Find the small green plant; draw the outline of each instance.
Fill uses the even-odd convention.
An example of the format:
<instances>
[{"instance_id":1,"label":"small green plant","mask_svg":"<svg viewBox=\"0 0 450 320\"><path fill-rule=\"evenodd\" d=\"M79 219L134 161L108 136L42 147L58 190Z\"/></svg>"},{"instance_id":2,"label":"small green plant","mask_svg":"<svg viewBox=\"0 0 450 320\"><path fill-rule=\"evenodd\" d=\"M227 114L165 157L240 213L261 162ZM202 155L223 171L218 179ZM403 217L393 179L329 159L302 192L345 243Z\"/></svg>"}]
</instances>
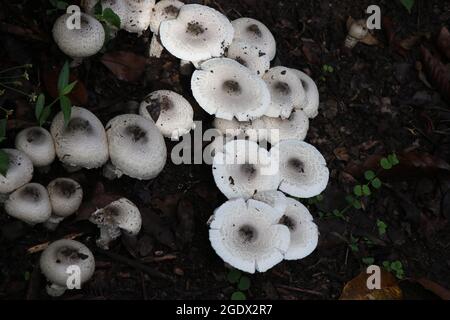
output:
<instances>
[{"instance_id":1,"label":"small green plant","mask_svg":"<svg viewBox=\"0 0 450 320\"><path fill-rule=\"evenodd\" d=\"M121 27L121 20L119 16L110 8L105 8L103 9L100 1L95 5L94 9L94 13L97 20L101 22L105 30L106 37L105 42L106 43L110 41L108 40L111 40L113 33L113 28L118 29L122 28Z\"/></svg>"},{"instance_id":2,"label":"small green plant","mask_svg":"<svg viewBox=\"0 0 450 320\"><path fill-rule=\"evenodd\" d=\"M246 296L244 292L245 291L249 290L251 283L250 279L246 276L242 275L242 272L236 269L231 269L227 276L227 280L232 284L236 286L236 291L232 293L231 300L246 300Z\"/></svg>"},{"instance_id":3,"label":"small green plant","mask_svg":"<svg viewBox=\"0 0 450 320\"><path fill-rule=\"evenodd\" d=\"M353 235L351 235L350 238L349 246L352 252L358 252L359 250L358 241L359 243L359 238L353 237Z\"/></svg>"},{"instance_id":4,"label":"small green plant","mask_svg":"<svg viewBox=\"0 0 450 320\"><path fill-rule=\"evenodd\" d=\"M401 4L406 8L409 14L411 14L411 12L415 2L415 0L400 0Z\"/></svg>"},{"instance_id":5,"label":"small green plant","mask_svg":"<svg viewBox=\"0 0 450 320\"><path fill-rule=\"evenodd\" d=\"M399 279L403 279L404 277L404 272L402 262L398 260L394 261L384 261L383 263L383 267L388 271L394 273L395 276Z\"/></svg>"},{"instance_id":6,"label":"small green plant","mask_svg":"<svg viewBox=\"0 0 450 320\"><path fill-rule=\"evenodd\" d=\"M47 10L45 14L50 15L58 11L59 10L66 10L69 5L66 1L56 0L49 0L49 1L53 8Z\"/></svg>"},{"instance_id":7,"label":"small green plant","mask_svg":"<svg viewBox=\"0 0 450 320\"><path fill-rule=\"evenodd\" d=\"M22 79L29 80L29 75L27 69L33 68L31 64L27 64L8 68L0 71L0 96L4 95L8 89L9 90L15 92L28 97L30 101L35 101L35 95L27 93L19 89L23 84ZM10 74L18 70L22 70L22 73L18 75L16 74Z\"/></svg>"},{"instance_id":8,"label":"small green plant","mask_svg":"<svg viewBox=\"0 0 450 320\"><path fill-rule=\"evenodd\" d=\"M362 262L367 265L373 265L375 261L376 260L372 257L364 257L363 259L362 257Z\"/></svg>"},{"instance_id":9,"label":"small green plant","mask_svg":"<svg viewBox=\"0 0 450 320\"><path fill-rule=\"evenodd\" d=\"M323 72L326 73L332 73L334 72L334 68L330 65L324 64L322 68Z\"/></svg>"},{"instance_id":10,"label":"small green plant","mask_svg":"<svg viewBox=\"0 0 450 320\"><path fill-rule=\"evenodd\" d=\"M386 223L383 221L379 219L377 221L377 226L379 235L382 236L386 234L386 231L388 227Z\"/></svg>"},{"instance_id":11,"label":"small green plant","mask_svg":"<svg viewBox=\"0 0 450 320\"><path fill-rule=\"evenodd\" d=\"M1 119L0 120L0 143L1 143L6 140L6 134L8 118L12 115L13 111L14 110L9 110L5 109L2 107L0 107L0 110L5 113L5 118ZM9 167L9 158L8 154L4 151L0 149L0 174L4 176L5 177Z\"/></svg>"}]
</instances>

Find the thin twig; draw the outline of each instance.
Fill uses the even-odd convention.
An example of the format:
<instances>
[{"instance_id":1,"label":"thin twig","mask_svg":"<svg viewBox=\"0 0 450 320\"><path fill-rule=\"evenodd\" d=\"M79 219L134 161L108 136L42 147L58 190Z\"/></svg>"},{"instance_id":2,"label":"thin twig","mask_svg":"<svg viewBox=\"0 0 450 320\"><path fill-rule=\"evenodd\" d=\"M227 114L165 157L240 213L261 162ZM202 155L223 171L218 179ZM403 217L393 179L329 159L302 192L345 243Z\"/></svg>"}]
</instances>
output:
<instances>
[{"instance_id":1,"label":"thin twig","mask_svg":"<svg viewBox=\"0 0 450 320\"><path fill-rule=\"evenodd\" d=\"M306 293L318 296L324 296L324 294L313 290L306 289L295 287L293 287L285 285L277 285L277 288L280 288L292 291Z\"/></svg>"},{"instance_id":2,"label":"thin twig","mask_svg":"<svg viewBox=\"0 0 450 320\"><path fill-rule=\"evenodd\" d=\"M27 253L30 254L37 253L43 251L49 246L51 242L46 242L34 246L27 249ZM73 234L70 234L65 236L64 239L71 240L73 240L83 235L83 233L77 233Z\"/></svg>"}]
</instances>

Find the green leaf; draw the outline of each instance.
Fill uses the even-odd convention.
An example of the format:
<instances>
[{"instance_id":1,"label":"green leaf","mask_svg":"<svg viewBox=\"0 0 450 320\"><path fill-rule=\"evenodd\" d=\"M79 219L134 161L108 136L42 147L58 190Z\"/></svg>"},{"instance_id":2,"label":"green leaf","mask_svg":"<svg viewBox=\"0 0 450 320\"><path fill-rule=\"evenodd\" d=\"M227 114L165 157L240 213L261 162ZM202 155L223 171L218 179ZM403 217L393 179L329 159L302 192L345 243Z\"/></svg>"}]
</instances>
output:
<instances>
[{"instance_id":1,"label":"green leaf","mask_svg":"<svg viewBox=\"0 0 450 320\"><path fill-rule=\"evenodd\" d=\"M251 282L249 278L245 276L243 276L239 281L238 285L238 289L242 291L245 291L249 289L251 284Z\"/></svg>"},{"instance_id":2,"label":"green leaf","mask_svg":"<svg viewBox=\"0 0 450 320\"><path fill-rule=\"evenodd\" d=\"M386 158L382 158L380 161L380 164L382 168L386 170L390 170L392 167L392 165L390 161Z\"/></svg>"},{"instance_id":3,"label":"green leaf","mask_svg":"<svg viewBox=\"0 0 450 320\"><path fill-rule=\"evenodd\" d=\"M121 20L119 16L110 8L105 8L103 11L103 16L104 20L113 26L119 29L120 29L121 25Z\"/></svg>"},{"instance_id":4,"label":"green leaf","mask_svg":"<svg viewBox=\"0 0 450 320\"><path fill-rule=\"evenodd\" d=\"M246 300L246 296L243 292L237 291L238 292L234 292L231 297L231 300L239 301Z\"/></svg>"},{"instance_id":5,"label":"green leaf","mask_svg":"<svg viewBox=\"0 0 450 320\"><path fill-rule=\"evenodd\" d=\"M345 200L348 202L346 203L353 204L355 200L355 199L352 195L347 195L345 198Z\"/></svg>"},{"instance_id":6,"label":"green leaf","mask_svg":"<svg viewBox=\"0 0 450 320\"><path fill-rule=\"evenodd\" d=\"M389 154L388 159L392 166L394 166L400 163L399 162L399 161L395 153L390 155Z\"/></svg>"},{"instance_id":7,"label":"green leaf","mask_svg":"<svg viewBox=\"0 0 450 320\"><path fill-rule=\"evenodd\" d=\"M95 6L94 7L94 15L97 16L102 14L103 8L102 10L102 5L100 0L98 0Z\"/></svg>"},{"instance_id":8,"label":"green leaf","mask_svg":"<svg viewBox=\"0 0 450 320\"><path fill-rule=\"evenodd\" d=\"M231 269L227 276L227 280L231 283L238 283L239 280L242 274L242 272L236 269Z\"/></svg>"},{"instance_id":9,"label":"green leaf","mask_svg":"<svg viewBox=\"0 0 450 320\"><path fill-rule=\"evenodd\" d=\"M67 95L73 90L77 83L77 81L75 81L69 84L64 88L63 89L61 93L63 95Z\"/></svg>"},{"instance_id":10,"label":"green leaf","mask_svg":"<svg viewBox=\"0 0 450 320\"><path fill-rule=\"evenodd\" d=\"M376 176L376 175L373 171L369 170L365 172L364 175L366 179L366 180L370 181L374 179Z\"/></svg>"},{"instance_id":11,"label":"green leaf","mask_svg":"<svg viewBox=\"0 0 450 320\"><path fill-rule=\"evenodd\" d=\"M382 236L386 233L387 227L386 223L385 223L381 220L377 220L377 224L379 235Z\"/></svg>"},{"instance_id":12,"label":"green leaf","mask_svg":"<svg viewBox=\"0 0 450 320\"><path fill-rule=\"evenodd\" d=\"M382 183L380 179L379 178L375 178L375 179L371 181L372 186L376 189L380 189L382 185Z\"/></svg>"},{"instance_id":13,"label":"green leaf","mask_svg":"<svg viewBox=\"0 0 450 320\"><path fill-rule=\"evenodd\" d=\"M403 271L403 267L401 261L397 260L391 263L391 268L396 271Z\"/></svg>"},{"instance_id":14,"label":"green leaf","mask_svg":"<svg viewBox=\"0 0 450 320\"><path fill-rule=\"evenodd\" d=\"M382 264L384 268L388 270L389 271L391 270L390 263L389 261L384 261Z\"/></svg>"},{"instance_id":15,"label":"green leaf","mask_svg":"<svg viewBox=\"0 0 450 320\"><path fill-rule=\"evenodd\" d=\"M407 10L410 14L413 6L414 6L415 0L400 0L402 4Z\"/></svg>"},{"instance_id":16,"label":"green leaf","mask_svg":"<svg viewBox=\"0 0 450 320\"><path fill-rule=\"evenodd\" d=\"M369 196L371 195L371 191L369 186L367 185L363 185L362 187L362 191L365 196Z\"/></svg>"},{"instance_id":17,"label":"green leaf","mask_svg":"<svg viewBox=\"0 0 450 320\"><path fill-rule=\"evenodd\" d=\"M51 111L51 106L49 105L45 107L41 113L39 119L38 118L39 124L41 127L47 120L50 115Z\"/></svg>"},{"instance_id":18,"label":"green leaf","mask_svg":"<svg viewBox=\"0 0 450 320\"><path fill-rule=\"evenodd\" d=\"M60 99L60 104L64 117L64 121L67 125L70 120L71 116L71 109L72 105L70 100L69 98L65 96L61 96Z\"/></svg>"},{"instance_id":19,"label":"green leaf","mask_svg":"<svg viewBox=\"0 0 450 320\"><path fill-rule=\"evenodd\" d=\"M362 262L367 265L373 265L375 261L376 260L372 257L364 257L366 258L362 258Z\"/></svg>"},{"instance_id":20,"label":"green leaf","mask_svg":"<svg viewBox=\"0 0 450 320\"><path fill-rule=\"evenodd\" d=\"M3 150L0 150L0 174L6 177L7 172L9 168L9 157L7 153Z\"/></svg>"},{"instance_id":21,"label":"green leaf","mask_svg":"<svg viewBox=\"0 0 450 320\"><path fill-rule=\"evenodd\" d=\"M358 209L358 210L362 208L361 202L359 200L355 200L353 203L353 207L356 209Z\"/></svg>"},{"instance_id":22,"label":"green leaf","mask_svg":"<svg viewBox=\"0 0 450 320\"><path fill-rule=\"evenodd\" d=\"M41 93L38 97L35 108L35 116L39 123L45 104L45 95Z\"/></svg>"},{"instance_id":23,"label":"green leaf","mask_svg":"<svg viewBox=\"0 0 450 320\"><path fill-rule=\"evenodd\" d=\"M0 142L3 142L6 138L7 119L5 118L0 120Z\"/></svg>"},{"instance_id":24,"label":"green leaf","mask_svg":"<svg viewBox=\"0 0 450 320\"><path fill-rule=\"evenodd\" d=\"M359 197L363 195L363 189L361 185L358 185L354 187L354 191L353 189L355 195Z\"/></svg>"},{"instance_id":25,"label":"green leaf","mask_svg":"<svg viewBox=\"0 0 450 320\"><path fill-rule=\"evenodd\" d=\"M60 72L58 80L58 91L60 95L64 95L62 93L65 87L68 85L69 81L69 75L70 71L69 69L69 65L68 61L66 61L63 66Z\"/></svg>"}]
</instances>

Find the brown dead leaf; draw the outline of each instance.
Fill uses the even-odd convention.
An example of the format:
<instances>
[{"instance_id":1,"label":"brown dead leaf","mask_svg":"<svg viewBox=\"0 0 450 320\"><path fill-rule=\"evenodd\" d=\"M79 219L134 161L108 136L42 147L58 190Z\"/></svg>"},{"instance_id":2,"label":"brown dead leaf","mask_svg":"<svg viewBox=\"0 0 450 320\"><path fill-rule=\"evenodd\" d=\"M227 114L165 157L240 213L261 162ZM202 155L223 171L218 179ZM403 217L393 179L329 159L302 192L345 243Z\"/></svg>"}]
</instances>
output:
<instances>
[{"instance_id":1,"label":"brown dead leaf","mask_svg":"<svg viewBox=\"0 0 450 320\"><path fill-rule=\"evenodd\" d=\"M317 65L321 63L320 61L321 53L322 51L320 47L314 40L310 39L302 38L302 43L303 43L302 47L302 51L308 63Z\"/></svg>"},{"instance_id":2,"label":"brown dead leaf","mask_svg":"<svg viewBox=\"0 0 450 320\"><path fill-rule=\"evenodd\" d=\"M390 47L396 52L402 56L405 57L407 56L407 50L406 50L399 44L399 40L397 36L397 29L393 21L390 17L386 16L383 16L382 21L382 27L386 34L388 41Z\"/></svg>"},{"instance_id":3,"label":"brown dead leaf","mask_svg":"<svg viewBox=\"0 0 450 320\"><path fill-rule=\"evenodd\" d=\"M445 56L449 59L450 59L450 33L448 29L444 26L440 31L439 35L437 39L437 44L439 48Z\"/></svg>"},{"instance_id":4,"label":"brown dead leaf","mask_svg":"<svg viewBox=\"0 0 450 320\"><path fill-rule=\"evenodd\" d=\"M421 45L421 55L424 67L427 75L431 82L437 87L439 91L446 100L450 102L450 76L448 71L444 64L436 57L430 53L428 49Z\"/></svg>"},{"instance_id":5,"label":"brown dead leaf","mask_svg":"<svg viewBox=\"0 0 450 320\"><path fill-rule=\"evenodd\" d=\"M380 43L378 39L373 35L369 32L360 42L370 46L375 46L380 45Z\"/></svg>"},{"instance_id":6,"label":"brown dead leaf","mask_svg":"<svg viewBox=\"0 0 450 320\"><path fill-rule=\"evenodd\" d=\"M432 292L444 300L450 300L450 290L447 289L435 282L425 278L422 278L415 280L426 289Z\"/></svg>"},{"instance_id":7,"label":"brown dead leaf","mask_svg":"<svg viewBox=\"0 0 450 320\"><path fill-rule=\"evenodd\" d=\"M333 150L334 154L338 160L345 161L345 162L349 161L350 157L346 148L344 147L339 147Z\"/></svg>"},{"instance_id":8,"label":"brown dead leaf","mask_svg":"<svg viewBox=\"0 0 450 320\"><path fill-rule=\"evenodd\" d=\"M144 57L131 52L125 51L108 52L100 58L101 61L119 80L131 82L135 82L141 77L145 70L147 59Z\"/></svg>"},{"instance_id":9,"label":"brown dead leaf","mask_svg":"<svg viewBox=\"0 0 450 320\"><path fill-rule=\"evenodd\" d=\"M383 269L381 269L381 289L368 289L367 284L367 280L369 275L364 271L345 285L339 300L401 300L403 295L401 290L397 283L396 278L390 273Z\"/></svg>"},{"instance_id":10,"label":"brown dead leaf","mask_svg":"<svg viewBox=\"0 0 450 320\"><path fill-rule=\"evenodd\" d=\"M88 102L88 94L86 88L82 82L71 71L69 79L69 82L77 81L76 85L72 91L68 96L73 104L79 106L85 106ZM59 95L57 87L58 79L61 67L52 67L43 73L43 80L45 87L47 91L53 99L56 99Z\"/></svg>"}]
</instances>

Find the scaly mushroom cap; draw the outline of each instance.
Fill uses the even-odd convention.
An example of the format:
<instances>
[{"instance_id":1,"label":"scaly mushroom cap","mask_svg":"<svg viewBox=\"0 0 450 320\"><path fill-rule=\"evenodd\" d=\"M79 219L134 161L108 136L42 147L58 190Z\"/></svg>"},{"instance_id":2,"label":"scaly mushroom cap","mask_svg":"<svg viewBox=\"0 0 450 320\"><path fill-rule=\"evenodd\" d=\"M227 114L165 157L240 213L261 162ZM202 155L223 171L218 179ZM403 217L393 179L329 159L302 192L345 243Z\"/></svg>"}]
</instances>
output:
<instances>
[{"instance_id":1,"label":"scaly mushroom cap","mask_svg":"<svg viewBox=\"0 0 450 320\"><path fill-rule=\"evenodd\" d=\"M42 167L50 165L54 160L56 155L54 143L50 133L45 129L41 127L31 127L20 131L16 137L15 141L15 145L17 149L22 151L29 157L35 167Z\"/></svg>"},{"instance_id":2,"label":"scaly mushroom cap","mask_svg":"<svg viewBox=\"0 0 450 320\"><path fill-rule=\"evenodd\" d=\"M227 17L214 9L206 6L195 4L191 4L182 6L176 19L168 20L162 22L159 31L162 44L171 54L180 59L188 61L203 61L215 57L219 57L223 55L225 50L232 42L234 32L231 24Z\"/></svg>"},{"instance_id":3,"label":"scaly mushroom cap","mask_svg":"<svg viewBox=\"0 0 450 320\"><path fill-rule=\"evenodd\" d=\"M66 178L58 178L52 181L51 181L47 188L49 195L52 208L52 215L59 217L67 217L75 213L79 208L82 202L83 196L83 192L82 188L79 183L72 179Z\"/></svg>"},{"instance_id":4,"label":"scaly mushroom cap","mask_svg":"<svg viewBox=\"0 0 450 320\"><path fill-rule=\"evenodd\" d=\"M329 171L326 165L326 161L320 152L313 146L303 141L290 139L282 141L273 147L270 152L273 159L278 159L281 178L280 190L293 196L303 198L308 198L313 197L319 194L326 188L329 178Z\"/></svg>"},{"instance_id":5,"label":"scaly mushroom cap","mask_svg":"<svg viewBox=\"0 0 450 320\"><path fill-rule=\"evenodd\" d=\"M252 199L263 202L269 205L281 214L284 214L287 208L288 204L287 200L288 198L281 192L276 190L273 190L269 191L257 192L252 198Z\"/></svg>"},{"instance_id":6,"label":"scaly mushroom cap","mask_svg":"<svg viewBox=\"0 0 450 320\"><path fill-rule=\"evenodd\" d=\"M151 16L152 11L155 5L155 0L124 0L128 10L126 20L122 23L121 27L128 32L140 34L148 28L150 24Z\"/></svg>"},{"instance_id":7,"label":"scaly mushroom cap","mask_svg":"<svg viewBox=\"0 0 450 320\"><path fill-rule=\"evenodd\" d=\"M315 249L317 247L319 234L317 226L313 221L313 217L305 206L299 202L291 198L287 198L287 208L279 222L279 223L288 227L290 231L290 244L285 256L285 260L295 260L302 259L311 254Z\"/></svg>"},{"instance_id":8,"label":"scaly mushroom cap","mask_svg":"<svg viewBox=\"0 0 450 320\"><path fill-rule=\"evenodd\" d=\"M232 21L232 25L234 29L234 41L241 41L249 45L259 48L261 52L267 54L270 60L273 60L276 54L276 42L274 37L268 28L264 24L257 20L250 18L240 18Z\"/></svg>"},{"instance_id":9,"label":"scaly mushroom cap","mask_svg":"<svg viewBox=\"0 0 450 320\"><path fill-rule=\"evenodd\" d=\"M195 98L201 107L210 114L214 114L219 118L230 120L235 117L240 121L247 121L261 116L267 111L270 101L270 93L264 81L248 69L232 59L224 58L215 58L207 61L201 64L201 70L196 70L193 74L191 82L192 91Z\"/></svg>"},{"instance_id":10,"label":"scaly mushroom cap","mask_svg":"<svg viewBox=\"0 0 450 320\"><path fill-rule=\"evenodd\" d=\"M270 69L270 60L268 55L263 52L257 47L249 45L242 41L233 41L229 47L227 51L227 57L237 61L261 77Z\"/></svg>"},{"instance_id":11,"label":"scaly mushroom cap","mask_svg":"<svg viewBox=\"0 0 450 320\"><path fill-rule=\"evenodd\" d=\"M140 109L140 114L147 119L154 121L161 132L164 136L176 140L180 137L188 133L195 128L193 117L194 112L189 102L182 96L175 92L167 90L160 90L151 93L141 104Z\"/></svg>"},{"instance_id":12,"label":"scaly mushroom cap","mask_svg":"<svg viewBox=\"0 0 450 320\"><path fill-rule=\"evenodd\" d=\"M81 28L69 29L66 23L72 15L68 14L64 14L57 19L53 27L53 38L60 49L67 55L73 58L82 58L91 56L97 53L103 46L105 39L105 32L101 23L93 17L81 12Z\"/></svg>"},{"instance_id":13,"label":"scaly mushroom cap","mask_svg":"<svg viewBox=\"0 0 450 320\"><path fill-rule=\"evenodd\" d=\"M155 178L163 169L165 165L167 157L167 151L164 139L160 131L153 122L139 115L125 114L113 118L107 125L107 132L110 156L112 164L119 170L130 177L142 180L147 180Z\"/></svg>"},{"instance_id":14,"label":"scaly mushroom cap","mask_svg":"<svg viewBox=\"0 0 450 320\"><path fill-rule=\"evenodd\" d=\"M244 198L248 199L258 192L278 189L280 179L278 170L273 173L270 169L272 162L268 151L260 147L256 142L245 140L234 140L227 143L224 148L223 152L218 151L213 158L213 173L216 184L222 193L229 199L236 198Z\"/></svg>"},{"instance_id":15,"label":"scaly mushroom cap","mask_svg":"<svg viewBox=\"0 0 450 320\"><path fill-rule=\"evenodd\" d=\"M71 118L66 126L64 120L64 116L62 111L57 114L53 120L50 131L55 143L56 153L60 161L69 166L86 168L87 169L97 168L106 163L109 157L108 150L108 145L105 130L99 119L91 112L84 108L74 106L72 109Z\"/></svg>"},{"instance_id":16,"label":"scaly mushroom cap","mask_svg":"<svg viewBox=\"0 0 450 320\"><path fill-rule=\"evenodd\" d=\"M150 28L153 33L158 34L160 26L163 21L169 20L177 18L178 15L181 8L184 4L183 2L176 0L164 0L157 2L152 11L150 21Z\"/></svg>"},{"instance_id":17,"label":"scaly mushroom cap","mask_svg":"<svg viewBox=\"0 0 450 320\"><path fill-rule=\"evenodd\" d=\"M242 139L247 138L252 141L259 141L265 139L266 135L265 124L262 119L256 119L249 121L245 121L241 122L235 119L229 120L215 118L213 123L214 127L218 130L223 134L232 137L238 137Z\"/></svg>"},{"instance_id":18,"label":"scaly mushroom cap","mask_svg":"<svg viewBox=\"0 0 450 320\"><path fill-rule=\"evenodd\" d=\"M306 101L304 105L300 106L300 109L304 111L309 118L314 118L318 115L319 101L319 92L316 84L308 75L301 71L295 69L291 69L292 72L296 74L296 76L300 79L306 95Z\"/></svg>"},{"instance_id":19,"label":"scaly mushroom cap","mask_svg":"<svg viewBox=\"0 0 450 320\"><path fill-rule=\"evenodd\" d=\"M6 176L0 175L0 194L6 194L11 192L19 188L27 183L32 179L34 170L32 162L28 156L24 152L14 149L1 149L9 156L9 166L7 171Z\"/></svg>"},{"instance_id":20,"label":"scaly mushroom cap","mask_svg":"<svg viewBox=\"0 0 450 320\"><path fill-rule=\"evenodd\" d=\"M67 281L70 274L67 272L69 267L74 266L78 266L80 269L80 280L81 284L86 282L93 276L95 269L95 260L91 251L82 243L72 240L63 239L51 243L43 252L40 258L40 267L41 271L50 282L58 286L66 288L67 286Z\"/></svg>"},{"instance_id":21,"label":"scaly mushroom cap","mask_svg":"<svg viewBox=\"0 0 450 320\"><path fill-rule=\"evenodd\" d=\"M309 127L309 119L303 111L299 110L294 110L288 119L275 118L269 117L264 117L261 119L265 122L265 127L268 131L267 132L267 139L272 145L276 144L280 141L290 139L304 140L307 134Z\"/></svg>"},{"instance_id":22,"label":"scaly mushroom cap","mask_svg":"<svg viewBox=\"0 0 450 320\"><path fill-rule=\"evenodd\" d=\"M236 268L245 272L252 273L256 271L265 272L283 260L285 252L289 246L290 239L288 228L285 226L277 224L282 215L265 203L254 200L249 200L246 202L242 199L235 199L227 202L217 209L216 209L210 225L209 237L213 248L218 255L227 263Z\"/></svg>"},{"instance_id":23,"label":"scaly mushroom cap","mask_svg":"<svg viewBox=\"0 0 450 320\"><path fill-rule=\"evenodd\" d=\"M269 89L271 96L271 102L268 109L265 114L266 116L275 117L288 118L294 108L298 108L306 104L306 95L300 80L291 69L283 67L274 67L264 74L263 79L266 83Z\"/></svg>"},{"instance_id":24,"label":"scaly mushroom cap","mask_svg":"<svg viewBox=\"0 0 450 320\"><path fill-rule=\"evenodd\" d=\"M42 185L34 183L29 183L18 189L10 195L8 200L5 203L5 210L7 214L31 225L33 225L47 221L50 217L51 213L51 206L47 190Z\"/></svg>"}]
</instances>

